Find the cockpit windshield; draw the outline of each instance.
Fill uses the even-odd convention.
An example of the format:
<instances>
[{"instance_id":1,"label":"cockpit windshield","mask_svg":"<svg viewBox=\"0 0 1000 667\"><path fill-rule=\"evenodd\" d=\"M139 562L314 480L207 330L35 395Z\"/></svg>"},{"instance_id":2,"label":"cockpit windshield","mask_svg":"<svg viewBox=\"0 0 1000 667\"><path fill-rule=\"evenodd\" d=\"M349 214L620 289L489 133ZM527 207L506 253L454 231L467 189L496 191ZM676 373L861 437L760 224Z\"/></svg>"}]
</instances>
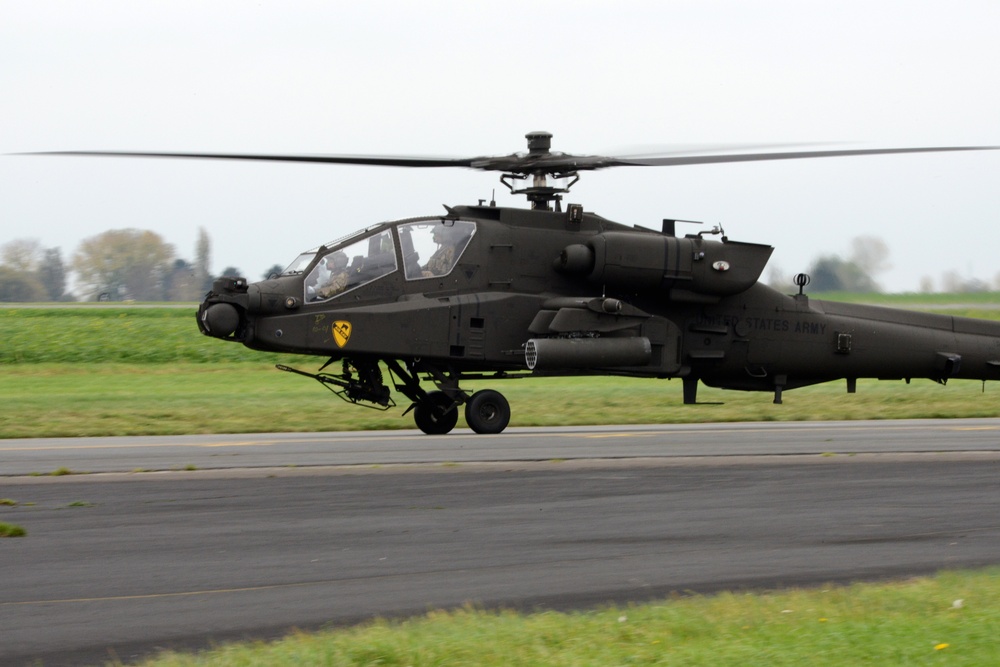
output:
<instances>
[{"instance_id":1,"label":"cockpit windshield","mask_svg":"<svg viewBox=\"0 0 1000 667\"><path fill-rule=\"evenodd\" d=\"M390 229L386 229L379 233L350 243L337 248L323 256L305 279L305 301L317 301L329 299L389 274L397 269L396 254Z\"/></svg>"},{"instance_id":2,"label":"cockpit windshield","mask_svg":"<svg viewBox=\"0 0 1000 667\"><path fill-rule=\"evenodd\" d=\"M476 231L476 223L469 221L434 218L389 225L384 223L353 234L327 246L300 255L284 273L302 273L319 251L321 258L304 279L305 302L315 302L330 299L394 272L399 268L397 257L401 256L406 280L417 280L448 275L453 271ZM398 252L394 240L397 234L399 241Z\"/></svg>"},{"instance_id":3,"label":"cockpit windshield","mask_svg":"<svg viewBox=\"0 0 1000 667\"><path fill-rule=\"evenodd\" d=\"M292 275L302 273L305 269L312 261L316 254L316 251L311 251L300 254L287 268L285 268L281 275Z\"/></svg>"},{"instance_id":4,"label":"cockpit windshield","mask_svg":"<svg viewBox=\"0 0 1000 667\"><path fill-rule=\"evenodd\" d=\"M422 221L398 225L398 230L402 250L405 278L409 280L442 276L450 274L468 245L476 229L475 223L469 221L439 220Z\"/></svg>"}]
</instances>

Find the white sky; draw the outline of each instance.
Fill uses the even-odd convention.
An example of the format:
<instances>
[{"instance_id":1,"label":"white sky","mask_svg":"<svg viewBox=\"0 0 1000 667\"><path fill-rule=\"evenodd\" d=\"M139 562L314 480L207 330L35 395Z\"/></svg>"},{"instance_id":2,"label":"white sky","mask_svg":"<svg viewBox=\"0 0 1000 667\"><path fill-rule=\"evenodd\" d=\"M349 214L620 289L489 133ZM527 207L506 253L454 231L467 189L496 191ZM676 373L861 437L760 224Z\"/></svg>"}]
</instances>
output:
<instances>
[{"instance_id":1,"label":"white sky","mask_svg":"<svg viewBox=\"0 0 1000 667\"><path fill-rule=\"evenodd\" d=\"M185 259L193 259L198 228L205 227L212 241L213 271L234 265L255 281L271 264L288 264L297 253L377 221L442 212L442 207L496 197L501 205L525 206L498 183L496 174L471 171L199 161L14 156L13 152L57 150L136 150L473 156L523 151L528 130L553 132L553 151L620 154L688 145L851 142L843 147L1000 145L1000 7L998 0L841 0L837 2L778 0L533 1L315 2L0 0L0 242L35 237L46 247L61 247L67 262L81 240L112 228L154 229ZM877 277L889 291L916 290L925 275L938 285L948 269L993 283L1000 272L1000 155L1000 151L661 168L623 168L585 174L567 199L614 220L657 228L663 216L722 223L731 239L774 244L772 265L791 276L824 252L848 255L852 238L872 234L888 242L892 269Z\"/></svg>"}]
</instances>

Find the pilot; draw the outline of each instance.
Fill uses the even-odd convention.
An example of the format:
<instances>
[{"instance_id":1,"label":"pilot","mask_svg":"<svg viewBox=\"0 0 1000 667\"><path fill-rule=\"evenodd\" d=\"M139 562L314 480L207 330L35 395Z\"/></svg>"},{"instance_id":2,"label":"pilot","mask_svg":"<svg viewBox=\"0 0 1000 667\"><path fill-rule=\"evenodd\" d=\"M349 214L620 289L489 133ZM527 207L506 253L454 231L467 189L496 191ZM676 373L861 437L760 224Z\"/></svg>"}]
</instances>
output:
<instances>
[{"instance_id":1,"label":"pilot","mask_svg":"<svg viewBox=\"0 0 1000 667\"><path fill-rule=\"evenodd\" d=\"M422 277L432 277L447 274L453 267L456 257L456 250L461 240L459 231L454 228L441 225L434 228L432 234L433 241L438 244L438 248L433 254L423 268Z\"/></svg>"},{"instance_id":2,"label":"pilot","mask_svg":"<svg viewBox=\"0 0 1000 667\"><path fill-rule=\"evenodd\" d=\"M315 268L309 274L305 280L305 285L309 301L314 301L319 299L318 291L320 287L326 285L329 281L330 275L330 271L327 265L327 257L321 257Z\"/></svg>"},{"instance_id":3,"label":"pilot","mask_svg":"<svg viewBox=\"0 0 1000 667\"><path fill-rule=\"evenodd\" d=\"M324 299L337 295L346 289L348 282L348 259L347 254L341 251L337 251L330 256L324 259L325 265L329 272L329 277L324 285L317 290L318 297Z\"/></svg>"}]
</instances>

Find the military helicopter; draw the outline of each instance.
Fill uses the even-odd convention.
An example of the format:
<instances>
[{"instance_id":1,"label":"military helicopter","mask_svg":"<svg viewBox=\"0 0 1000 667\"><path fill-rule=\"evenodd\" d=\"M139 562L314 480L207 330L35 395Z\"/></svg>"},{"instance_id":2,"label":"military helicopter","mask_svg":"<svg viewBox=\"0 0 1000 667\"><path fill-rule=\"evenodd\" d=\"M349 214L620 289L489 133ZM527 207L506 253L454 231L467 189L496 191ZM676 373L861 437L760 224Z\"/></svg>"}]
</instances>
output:
<instances>
[{"instance_id":1,"label":"military helicopter","mask_svg":"<svg viewBox=\"0 0 1000 667\"><path fill-rule=\"evenodd\" d=\"M611 375L681 379L684 404L696 403L699 383L727 389L772 392L776 404L786 390L843 378L852 394L859 378L901 379L928 378L942 384L953 378L1000 380L1000 322L809 299L803 290L810 278L796 275L798 294L786 295L758 282L773 247L729 239L720 227L678 237L674 220L664 220L660 230L619 224L562 199L583 172L619 166L661 166L945 151L996 150L998 146L977 146L610 157L552 152L550 132L527 133L528 151L503 156L458 158L202 153L66 152L58 154L282 161L428 168L457 167L501 172L501 184L530 201L530 209L499 207L493 202L445 208L444 214L381 223L300 254L281 274L253 284L241 277L218 278L197 311L201 333L257 350L327 357L316 373L281 365L277 368L315 379L349 403L382 409L397 406L382 371L387 369L394 390L409 400L417 427L426 434L446 434L455 427L462 407L468 426L477 433L501 433L512 417L508 401L495 389L466 392L462 383L546 375Z\"/></svg>"}]
</instances>

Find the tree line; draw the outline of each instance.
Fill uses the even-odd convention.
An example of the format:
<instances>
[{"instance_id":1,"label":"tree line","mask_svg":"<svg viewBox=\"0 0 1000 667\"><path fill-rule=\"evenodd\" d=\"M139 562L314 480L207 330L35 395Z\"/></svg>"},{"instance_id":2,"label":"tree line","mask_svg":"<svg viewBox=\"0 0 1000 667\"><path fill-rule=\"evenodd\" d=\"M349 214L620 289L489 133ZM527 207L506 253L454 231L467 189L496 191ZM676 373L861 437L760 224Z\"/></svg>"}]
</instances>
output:
<instances>
[{"instance_id":1,"label":"tree line","mask_svg":"<svg viewBox=\"0 0 1000 667\"><path fill-rule=\"evenodd\" d=\"M193 262L178 257L173 246L155 232L135 229L109 230L84 240L68 261L64 260L60 248L44 248L36 239L17 239L0 247L0 302L69 301L127 301L198 301L209 290L215 277L210 271L211 243L204 229L199 230ZM228 267L220 275L241 275L238 269ZM71 287L68 280L72 270L77 282Z\"/></svg>"},{"instance_id":2,"label":"tree line","mask_svg":"<svg viewBox=\"0 0 1000 667\"><path fill-rule=\"evenodd\" d=\"M890 267L888 246L880 237L864 235L851 239L848 256L844 257L834 254L825 254L813 260L806 271L810 277L809 290L813 292L828 292L835 291L859 293L878 293L884 290L876 278ZM921 277L917 293L928 293L939 291L947 293L966 293L991 291L990 282L974 277L964 276L954 269L943 272L936 289L935 280L929 276ZM792 281L773 267L768 282L780 291L786 291ZM995 288L1000 290L1000 273L994 279Z\"/></svg>"}]
</instances>

